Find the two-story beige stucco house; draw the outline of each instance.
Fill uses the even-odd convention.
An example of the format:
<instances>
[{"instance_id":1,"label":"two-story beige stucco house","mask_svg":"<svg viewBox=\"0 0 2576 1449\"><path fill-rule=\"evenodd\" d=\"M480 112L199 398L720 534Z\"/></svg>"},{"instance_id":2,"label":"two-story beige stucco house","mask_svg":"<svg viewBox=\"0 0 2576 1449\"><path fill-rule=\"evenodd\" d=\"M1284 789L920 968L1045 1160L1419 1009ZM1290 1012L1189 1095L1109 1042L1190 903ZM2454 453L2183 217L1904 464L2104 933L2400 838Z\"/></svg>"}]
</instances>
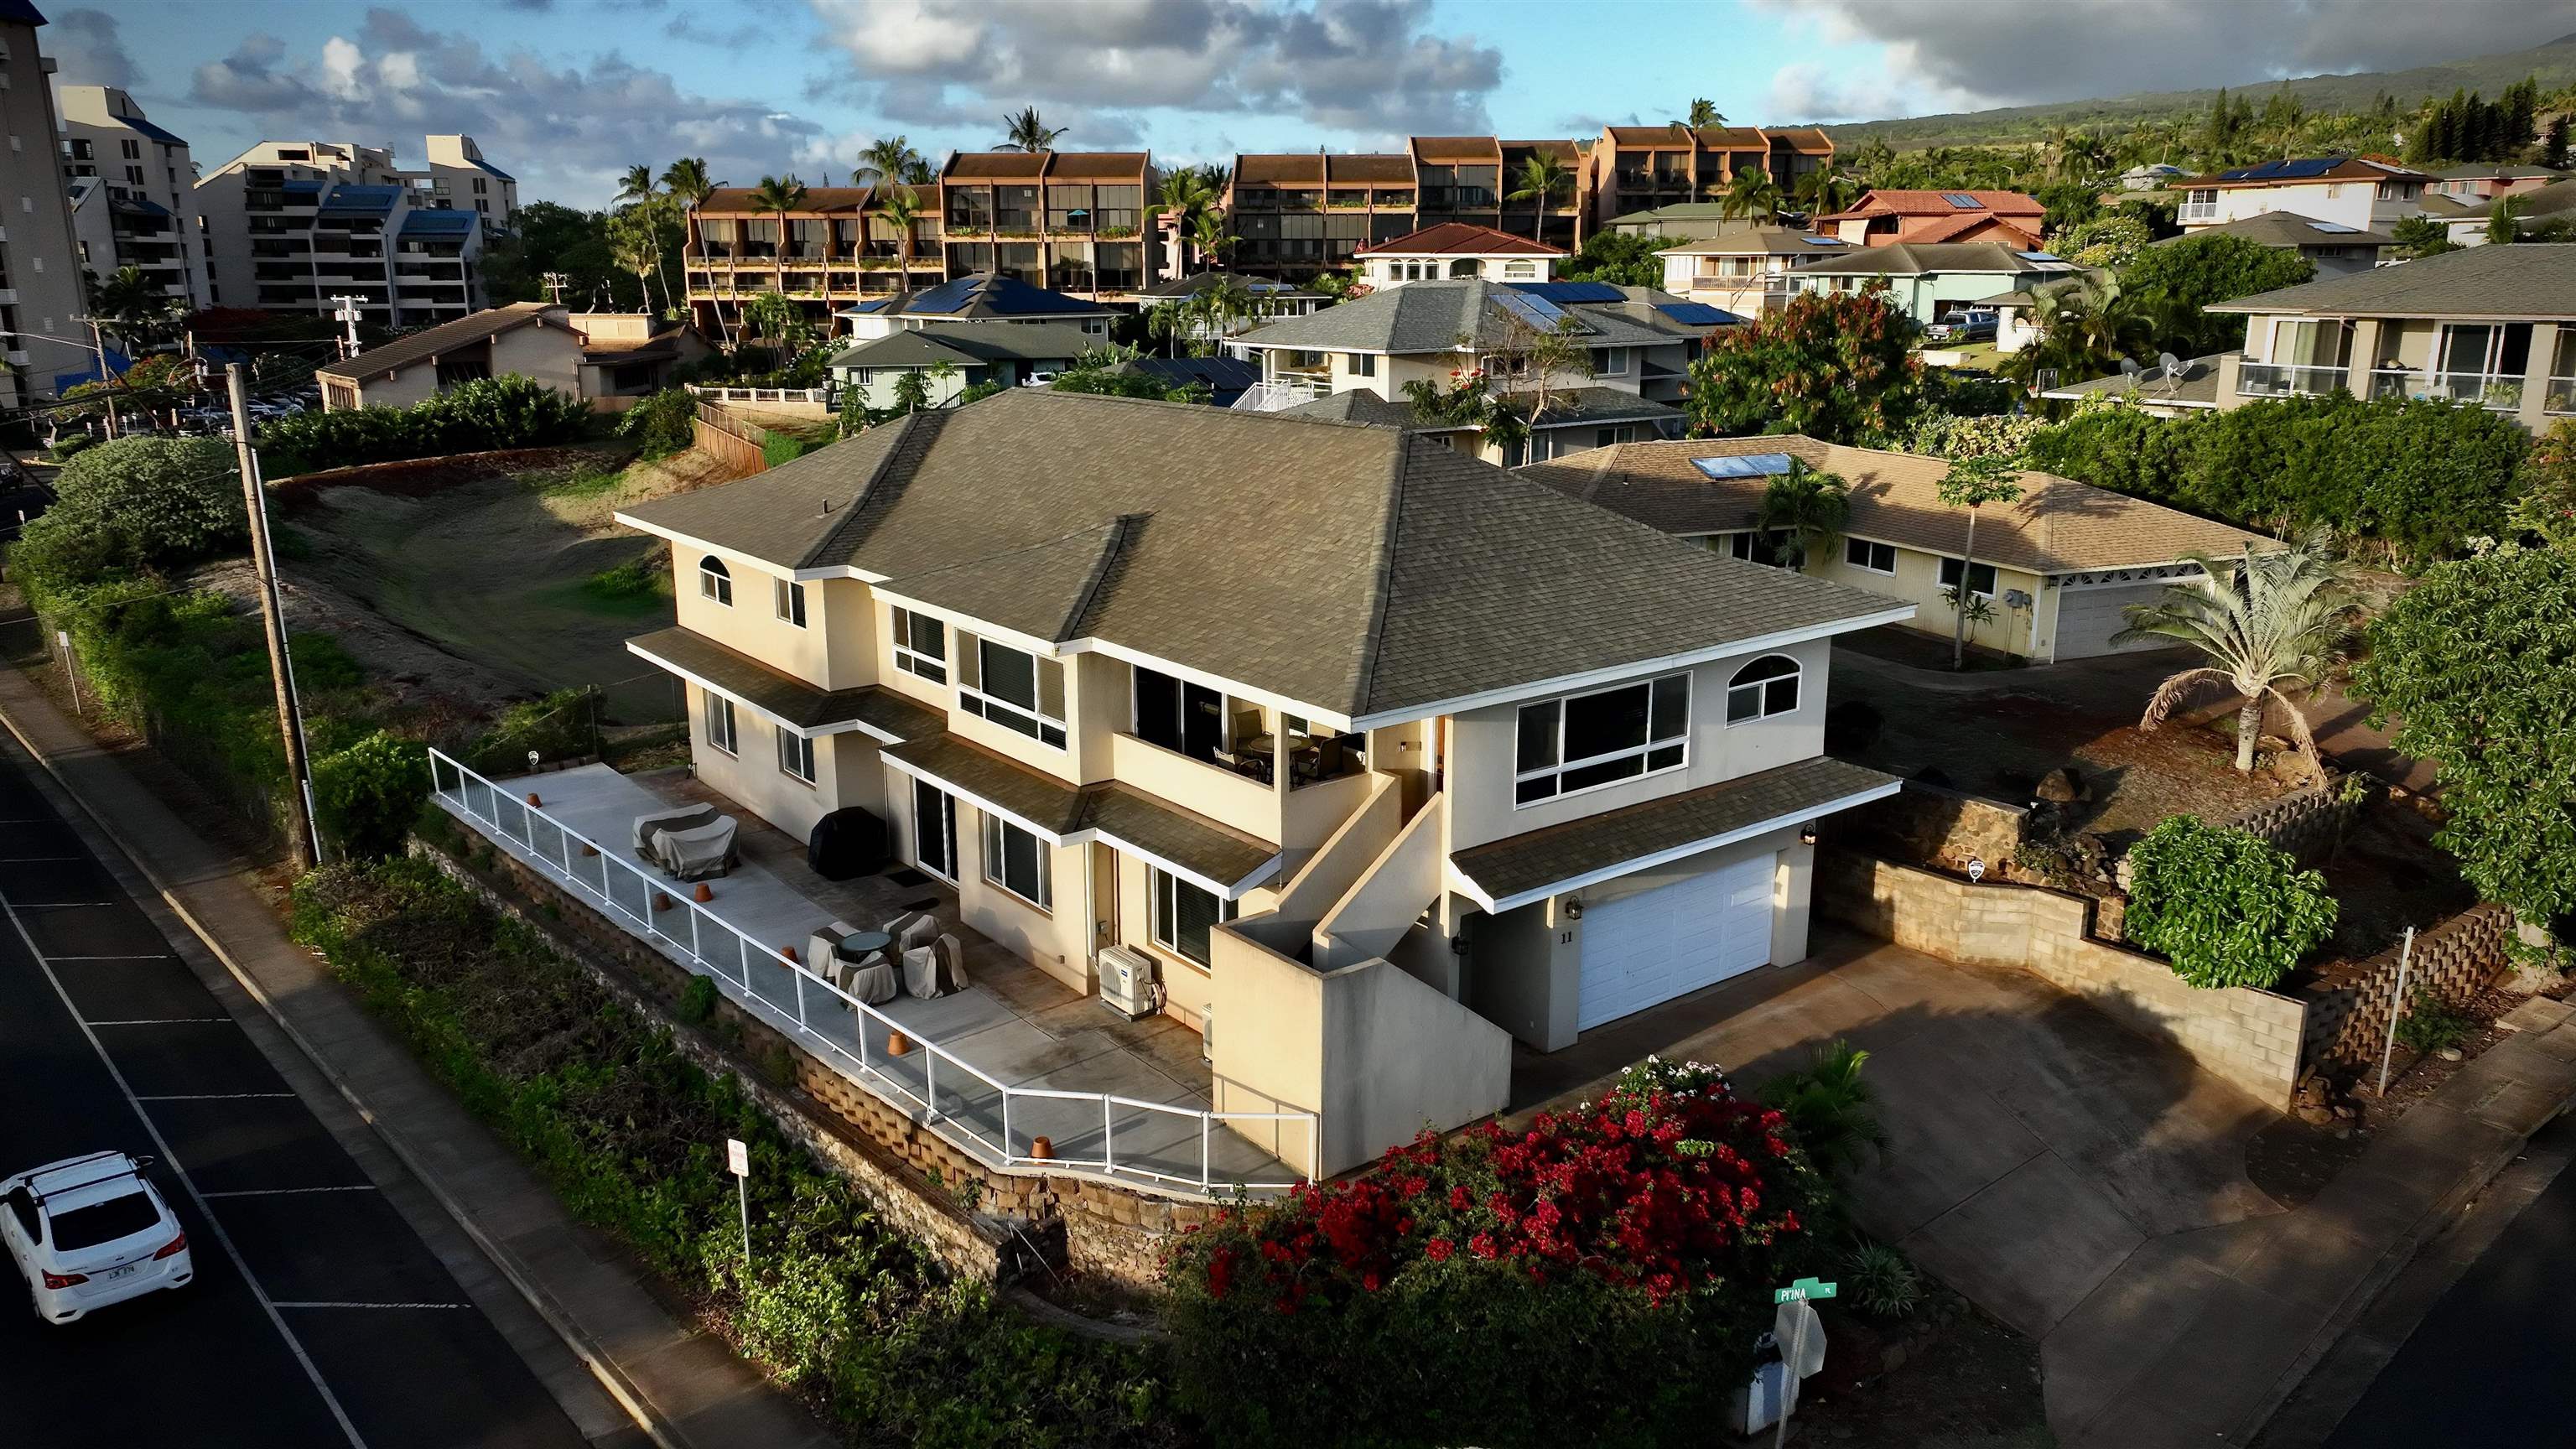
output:
<instances>
[{"instance_id":1,"label":"two-story beige stucco house","mask_svg":"<svg viewBox=\"0 0 2576 1449\"><path fill-rule=\"evenodd\" d=\"M1025 388L881 427L747 480L637 505L619 519L671 542L678 624L629 645L686 684L697 775L791 834L854 805L888 822L900 859L953 888L962 919L1078 991L1143 969L1162 1012L1205 1034L1217 1110L1315 1112L1320 1140L1275 1148L1306 1172L1340 1171L1421 1127L1470 1122L1504 1104L1514 1039L1553 1052L1591 1028L1741 972L1806 956L1813 831L1819 817L1896 791L1895 780L1821 755L1832 638L1911 615L1911 605L1713 554L1402 430Z\"/></svg>"}]
</instances>

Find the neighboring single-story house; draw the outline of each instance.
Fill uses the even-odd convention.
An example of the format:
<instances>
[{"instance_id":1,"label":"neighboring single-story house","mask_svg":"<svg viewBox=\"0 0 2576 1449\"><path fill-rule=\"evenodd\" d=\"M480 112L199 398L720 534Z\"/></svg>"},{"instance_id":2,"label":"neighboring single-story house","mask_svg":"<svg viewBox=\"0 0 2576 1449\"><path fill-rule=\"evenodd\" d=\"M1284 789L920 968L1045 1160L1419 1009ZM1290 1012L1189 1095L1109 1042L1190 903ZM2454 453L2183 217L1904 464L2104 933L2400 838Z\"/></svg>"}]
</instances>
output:
<instances>
[{"instance_id":1,"label":"neighboring single-story house","mask_svg":"<svg viewBox=\"0 0 2576 1449\"><path fill-rule=\"evenodd\" d=\"M1924 326L2003 292L2028 289L2039 283L2076 274L2082 269L2049 254L1996 243L1898 243L1822 258L1785 275L1790 286L1799 291L1855 293L1882 279L1888 283L1894 304Z\"/></svg>"},{"instance_id":2,"label":"neighboring single-story house","mask_svg":"<svg viewBox=\"0 0 2576 1449\"><path fill-rule=\"evenodd\" d=\"M588 401L595 411L620 412L645 395L668 388L673 367L708 354L708 346L687 323L664 321L645 314L574 313L553 304L524 301L486 310L416 332L315 370L327 411L373 406L408 407L462 381L517 373Z\"/></svg>"},{"instance_id":3,"label":"neighboring single-story house","mask_svg":"<svg viewBox=\"0 0 2576 1449\"><path fill-rule=\"evenodd\" d=\"M1153 377L1168 387L1201 387L1208 390L1212 405L1229 408L1250 388L1259 383L1261 376L1259 365L1241 358L1213 355L1201 357L1187 356L1172 357L1142 356L1121 364L1114 371Z\"/></svg>"},{"instance_id":4,"label":"neighboring single-story house","mask_svg":"<svg viewBox=\"0 0 2576 1449\"><path fill-rule=\"evenodd\" d=\"M987 271L856 303L833 314L847 325L853 341L868 341L909 329L964 324L1039 325L1076 324L1097 342L1108 342L1116 309L992 271Z\"/></svg>"},{"instance_id":5,"label":"neighboring single-story house","mask_svg":"<svg viewBox=\"0 0 2576 1449\"><path fill-rule=\"evenodd\" d=\"M1363 282L1381 291L1416 281L1483 279L1519 283L1545 283L1551 281L1553 265L1569 255L1565 250L1488 226L1456 221L1438 223L1384 241L1355 247L1354 256Z\"/></svg>"},{"instance_id":6,"label":"neighboring single-story house","mask_svg":"<svg viewBox=\"0 0 2576 1449\"><path fill-rule=\"evenodd\" d=\"M832 357L828 366L844 402L880 409L899 406L892 389L905 372L930 373L927 406L945 407L967 388L996 381L1015 386L1050 380L1084 352L1102 344L1101 339L1077 323L1004 325L944 324L905 329L857 344Z\"/></svg>"},{"instance_id":7,"label":"neighboring single-story house","mask_svg":"<svg viewBox=\"0 0 2576 1449\"><path fill-rule=\"evenodd\" d=\"M2233 235L2273 249L2293 250L2314 264L2319 278L2367 270L2383 262L2396 239L2385 231L2363 229L2341 221L2320 220L2289 211L2272 211L2200 228L2188 236ZM2153 243L2162 247L2187 238L2179 236Z\"/></svg>"},{"instance_id":8,"label":"neighboring single-story house","mask_svg":"<svg viewBox=\"0 0 2576 1449\"><path fill-rule=\"evenodd\" d=\"M2041 663L2162 646L2113 644L2130 606L2155 603L2170 584L2202 577L2189 558L2278 549L2278 542L2154 503L2038 472L2022 472L2023 498L1979 510L1973 561L1965 561L1968 511L1940 503L1936 487L1950 466L1946 459L1822 443L1801 436L1639 442L1526 466L1518 471L1576 497L1747 561L1773 563L1775 541L1753 531L1758 508L1772 479L1789 472L1792 460L1839 476L1849 485L1850 521L1826 558L1805 560L1798 571L1916 605L1910 627L1948 638L1955 624L1945 593L1966 573L1971 591L1990 606L1990 618L1970 625L1970 642Z\"/></svg>"}]
</instances>

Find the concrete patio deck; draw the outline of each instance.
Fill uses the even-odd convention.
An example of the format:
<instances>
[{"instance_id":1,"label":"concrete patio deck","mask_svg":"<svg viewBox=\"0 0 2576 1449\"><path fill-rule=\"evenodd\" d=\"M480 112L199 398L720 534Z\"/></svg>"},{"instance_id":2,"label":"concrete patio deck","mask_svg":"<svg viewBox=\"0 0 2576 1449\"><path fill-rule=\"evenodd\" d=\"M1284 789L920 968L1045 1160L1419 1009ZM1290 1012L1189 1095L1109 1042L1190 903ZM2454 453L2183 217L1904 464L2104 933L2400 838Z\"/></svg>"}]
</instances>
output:
<instances>
[{"instance_id":1,"label":"concrete patio deck","mask_svg":"<svg viewBox=\"0 0 2576 1449\"><path fill-rule=\"evenodd\" d=\"M1055 1157L1044 1171L1100 1174L1189 1196L1285 1186L1298 1178L1289 1166L1209 1112L1211 1082L1192 1032L1162 1017L1129 1023L961 924L954 894L932 881L906 888L886 874L829 883L805 868L801 846L679 770L631 778L601 764L483 784L441 762L439 806L516 858L576 884L608 919L678 964L715 977L730 995L866 1088L992 1166L1027 1165L1035 1137L1049 1137ZM796 946L835 920L872 928L908 909L927 909L966 946L968 988L934 1000L900 996L869 1013L851 1010L821 981L752 949L701 917L711 917L768 947ZM629 847L635 815L703 800L738 820L740 866L711 883L713 902L692 909L689 888L635 857ZM640 868L642 875L562 842L546 818ZM891 1052L889 1034L898 1028L916 1045L903 1056ZM649 898L658 886L676 903L656 913ZM531 790L542 800L535 813L523 805Z\"/></svg>"}]
</instances>

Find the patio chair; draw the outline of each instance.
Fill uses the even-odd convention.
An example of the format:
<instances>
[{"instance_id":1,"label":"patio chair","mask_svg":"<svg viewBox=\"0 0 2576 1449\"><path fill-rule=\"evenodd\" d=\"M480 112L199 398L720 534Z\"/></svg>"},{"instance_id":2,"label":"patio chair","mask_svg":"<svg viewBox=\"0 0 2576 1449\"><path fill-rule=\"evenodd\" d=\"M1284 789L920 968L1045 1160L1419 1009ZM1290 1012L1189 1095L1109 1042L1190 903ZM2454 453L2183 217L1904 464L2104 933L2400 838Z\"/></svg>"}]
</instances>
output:
<instances>
[{"instance_id":1,"label":"patio chair","mask_svg":"<svg viewBox=\"0 0 2576 1449\"><path fill-rule=\"evenodd\" d=\"M936 917L927 912L916 911L898 917L884 928L895 940L894 951L904 952L933 943L942 932Z\"/></svg>"},{"instance_id":2,"label":"patio chair","mask_svg":"<svg viewBox=\"0 0 2576 1449\"><path fill-rule=\"evenodd\" d=\"M682 830L662 829L652 837L653 857L678 880L689 881L721 876L740 862L736 847L737 821L719 814L713 823Z\"/></svg>"},{"instance_id":3,"label":"patio chair","mask_svg":"<svg viewBox=\"0 0 2576 1449\"><path fill-rule=\"evenodd\" d=\"M900 976L893 964L881 953L871 953L867 961L854 968L845 989L860 1001L871 1006L882 1005L895 999L901 992Z\"/></svg>"},{"instance_id":4,"label":"patio chair","mask_svg":"<svg viewBox=\"0 0 2576 1449\"><path fill-rule=\"evenodd\" d=\"M938 954L941 976L941 995L962 991L969 984L965 969L963 944L954 934L942 934L933 945Z\"/></svg>"},{"instance_id":5,"label":"patio chair","mask_svg":"<svg viewBox=\"0 0 2576 1449\"><path fill-rule=\"evenodd\" d=\"M648 812L634 817L632 824L633 848L638 855L658 863L653 850L654 836L666 830L684 830L706 826L718 818L718 813L713 806L702 803Z\"/></svg>"},{"instance_id":6,"label":"patio chair","mask_svg":"<svg viewBox=\"0 0 2576 1449\"><path fill-rule=\"evenodd\" d=\"M903 985L906 994L917 998L928 999L938 996L939 965L935 946L923 946L903 951L901 955Z\"/></svg>"}]
</instances>

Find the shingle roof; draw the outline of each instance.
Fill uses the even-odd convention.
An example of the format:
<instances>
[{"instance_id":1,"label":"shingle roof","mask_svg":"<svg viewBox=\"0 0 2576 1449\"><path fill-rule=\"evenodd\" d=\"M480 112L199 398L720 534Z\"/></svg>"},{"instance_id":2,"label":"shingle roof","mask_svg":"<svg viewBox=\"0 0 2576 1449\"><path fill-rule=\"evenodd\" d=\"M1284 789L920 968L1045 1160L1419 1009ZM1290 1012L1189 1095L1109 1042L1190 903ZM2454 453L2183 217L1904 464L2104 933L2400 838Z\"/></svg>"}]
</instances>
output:
<instances>
[{"instance_id":1,"label":"shingle roof","mask_svg":"<svg viewBox=\"0 0 2576 1449\"><path fill-rule=\"evenodd\" d=\"M2144 369L2133 373L2120 373L2054 388L2041 394L2052 399L2076 399L2096 395L2134 398L2142 403L2181 407L2214 408L2218 404L2218 369L2223 353L2185 360L2177 384L2168 388L2162 367Z\"/></svg>"},{"instance_id":2,"label":"shingle roof","mask_svg":"<svg viewBox=\"0 0 2576 1449\"><path fill-rule=\"evenodd\" d=\"M1277 410L1281 416L1435 433L1469 432L1477 429L1467 424L1426 424L1418 419L1409 403L1393 400L1364 389L1354 389Z\"/></svg>"},{"instance_id":3,"label":"shingle roof","mask_svg":"<svg viewBox=\"0 0 2576 1449\"><path fill-rule=\"evenodd\" d=\"M2553 245L2491 245L2464 249L2208 305L2207 311L2225 313L2301 312L2340 316L2576 318L2576 247Z\"/></svg>"},{"instance_id":4,"label":"shingle roof","mask_svg":"<svg viewBox=\"0 0 2576 1449\"><path fill-rule=\"evenodd\" d=\"M1533 426L1545 428L1630 421L1680 421L1685 415L1678 409L1620 389L1596 386L1557 389L1550 397L1548 412Z\"/></svg>"},{"instance_id":5,"label":"shingle roof","mask_svg":"<svg viewBox=\"0 0 2576 1449\"><path fill-rule=\"evenodd\" d=\"M1918 245L1939 244L1985 232L2000 231L2023 239L2027 245L2036 246L2039 239L2038 227L2021 225L2022 219L1998 215L1990 212L1976 211L1935 217L1914 229L1905 239L1906 243Z\"/></svg>"},{"instance_id":6,"label":"shingle roof","mask_svg":"<svg viewBox=\"0 0 2576 1449\"><path fill-rule=\"evenodd\" d=\"M1365 182L1375 185L1413 185L1417 179L1409 153L1351 153L1347 154L1329 154L1326 158L1330 181Z\"/></svg>"},{"instance_id":7,"label":"shingle roof","mask_svg":"<svg viewBox=\"0 0 2576 1449\"><path fill-rule=\"evenodd\" d=\"M912 366L929 366L945 360L967 365L1001 360L1034 361L1072 359L1101 341L1073 323L1028 323L1016 324L954 323L902 329L887 336L858 343L829 359L833 368Z\"/></svg>"},{"instance_id":8,"label":"shingle roof","mask_svg":"<svg viewBox=\"0 0 2576 1449\"><path fill-rule=\"evenodd\" d=\"M1691 241L1657 251L1658 256L1737 255L1793 255L1818 258L1845 255L1856 246L1839 238L1809 233L1786 227L1755 227ZM1617 219L1626 223L1653 214L1642 213ZM1683 208L1666 208L1669 213Z\"/></svg>"},{"instance_id":9,"label":"shingle roof","mask_svg":"<svg viewBox=\"0 0 2576 1449\"><path fill-rule=\"evenodd\" d=\"M1414 156L1430 162L1500 162L1500 145L1497 136L1412 136L1408 147Z\"/></svg>"},{"instance_id":10,"label":"shingle roof","mask_svg":"<svg viewBox=\"0 0 2576 1449\"><path fill-rule=\"evenodd\" d=\"M552 305L544 302L520 302L492 308L413 333L344 360L316 368L318 374L354 380L372 378L437 356L458 347L484 341L522 326L539 324ZM574 339L567 324L567 339Z\"/></svg>"},{"instance_id":11,"label":"shingle roof","mask_svg":"<svg viewBox=\"0 0 2576 1449\"><path fill-rule=\"evenodd\" d=\"M1076 787L950 735L941 734L889 747L885 753L903 765L1036 826L1061 839L1096 832L1231 889L1251 882L1279 855L1275 846L1112 781Z\"/></svg>"},{"instance_id":12,"label":"shingle roof","mask_svg":"<svg viewBox=\"0 0 2576 1449\"><path fill-rule=\"evenodd\" d=\"M867 308L869 315L996 319L1052 315L1075 316L1108 315L1112 309L992 271L988 271L894 294Z\"/></svg>"},{"instance_id":13,"label":"shingle roof","mask_svg":"<svg viewBox=\"0 0 2576 1449\"><path fill-rule=\"evenodd\" d=\"M1987 242L1947 243L1905 241L1886 246L1866 248L1824 257L1798 270L1799 275L1914 275L1943 272L1986 272L2015 274L2064 273L2069 267L2031 261L2007 244Z\"/></svg>"},{"instance_id":14,"label":"shingle roof","mask_svg":"<svg viewBox=\"0 0 2576 1449\"><path fill-rule=\"evenodd\" d=\"M776 670L717 641L682 627L672 627L628 640L628 651L699 679L801 729L830 732L834 726L859 723L877 735L910 741L943 732L945 716L878 685L829 692Z\"/></svg>"},{"instance_id":15,"label":"shingle roof","mask_svg":"<svg viewBox=\"0 0 2576 1449\"><path fill-rule=\"evenodd\" d=\"M861 213L873 205L876 188L860 186L822 186L808 188L805 204L790 211L789 216L799 216ZM702 215L734 215L773 216L773 212L753 201L753 187L717 187L697 210ZM915 190L928 193L924 201L935 201L936 188L924 187Z\"/></svg>"},{"instance_id":16,"label":"shingle roof","mask_svg":"<svg viewBox=\"0 0 2576 1449\"><path fill-rule=\"evenodd\" d=\"M2153 245L2165 245L2192 237L2213 234L2234 235L2271 247L2343 245L2392 246L2396 240L2388 234L2319 221L2294 212L2274 211L2221 224L2198 228L2181 236L2162 239Z\"/></svg>"},{"instance_id":17,"label":"shingle roof","mask_svg":"<svg viewBox=\"0 0 2576 1449\"><path fill-rule=\"evenodd\" d=\"M1045 170L1048 154L1014 151L960 152L953 155L943 175L945 179L974 180L1008 179L1034 180Z\"/></svg>"},{"instance_id":18,"label":"shingle roof","mask_svg":"<svg viewBox=\"0 0 2576 1449\"><path fill-rule=\"evenodd\" d=\"M1502 344L1512 333L1504 296L1521 290L1487 280L1415 281L1300 317L1284 318L1235 336L1236 346L1417 354L1453 350L1461 337L1473 335L1483 345ZM1664 326L1602 306L1573 305L1556 309L1576 321L1593 346L1650 346L1675 340Z\"/></svg>"},{"instance_id":19,"label":"shingle roof","mask_svg":"<svg viewBox=\"0 0 2576 1449\"><path fill-rule=\"evenodd\" d=\"M1164 279L1135 292L1139 298L1169 298L1193 296L1227 279L1238 282L1257 297L1279 298L1284 297L1319 298L1324 295L1309 288L1271 278L1211 269L1174 279Z\"/></svg>"},{"instance_id":20,"label":"shingle roof","mask_svg":"<svg viewBox=\"0 0 2576 1449\"><path fill-rule=\"evenodd\" d=\"M1838 629L1890 609L1875 595L1720 558L1409 433L1232 410L1020 389L869 432L738 482L639 504L620 519L788 566L853 568L899 598L914 588L1001 611L1041 633L1079 632L1352 719L1401 718L1457 699L1704 651L1783 632ZM1280 607L1280 581L1295 580L1295 607Z\"/></svg>"},{"instance_id":21,"label":"shingle roof","mask_svg":"<svg viewBox=\"0 0 2576 1449\"><path fill-rule=\"evenodd\" d=\"M1461 222L1443 222L1383 241L1357 246L1355 255L1513 255L1561 257L1568 255L1563 249L1486 226Z\"/></svg>"},{"instance_id":22,"label":"shingle roof","mask_svg":"<svg viewBox=\"0 0 2576 1449\"><path fill-rule=\"evenodd\" d=\"M1843 478L1850 488L1848 534L1954 557L1966 548L1967 512L1938 502L1937 486L1950 464L1940 458L1827 444L1796 435L1741 438L1637 442L1525 466L1520 474L1668 532L1690 535L1749 530L1768 483L1764 477L1712 479L1692 464L1695 459L1783 452ZM2278 547L2270 540L2173 509L2047 474L2025 470L2020 501L1980 509L1974 546L1978 560L2048 574L2167 564L2192 555Z\"/></svg>"},{"instance_id":23,"label":"shingle roof","mask_svg":"<svg viewBox=\"0 0 2576 1449\"><path fill-rule=\"evenodd\" d=\"M1715 844L1774 822L1806 817L1863 798L1891 793L1900 786L1896 777L1826 756L1817 756L1720 783L1470 847L1452 855L1458 870L1500 910L1598 878L1630 863Z\"/></svg>"},{"instance_id":24,"label":"shingle roof","mask_svg":"<svg viewBox=\"0 0 2576 1449\"><path fill-rule=\"evenodd\" d=\"M1233 158L1232 181L1236 184L1322 186L1324 178L1324 154L1320 152L1291 153L1239 153ZM1395 158L1404 161L1406 179L1411 177L1409 158Z\"/></svg>"},{"instance_id":25,"label":"shingle roof","mask_svg":"<svg viewBox=\"0 0 2576 1449\"><path fill-rule=\"evenodd\" d=\"M2469 179L2503 179L2560 178L2567 173L2539 166L2484 163L2449 168L2437 174L2444 180Z\"/></svg>"}]
</instances>

